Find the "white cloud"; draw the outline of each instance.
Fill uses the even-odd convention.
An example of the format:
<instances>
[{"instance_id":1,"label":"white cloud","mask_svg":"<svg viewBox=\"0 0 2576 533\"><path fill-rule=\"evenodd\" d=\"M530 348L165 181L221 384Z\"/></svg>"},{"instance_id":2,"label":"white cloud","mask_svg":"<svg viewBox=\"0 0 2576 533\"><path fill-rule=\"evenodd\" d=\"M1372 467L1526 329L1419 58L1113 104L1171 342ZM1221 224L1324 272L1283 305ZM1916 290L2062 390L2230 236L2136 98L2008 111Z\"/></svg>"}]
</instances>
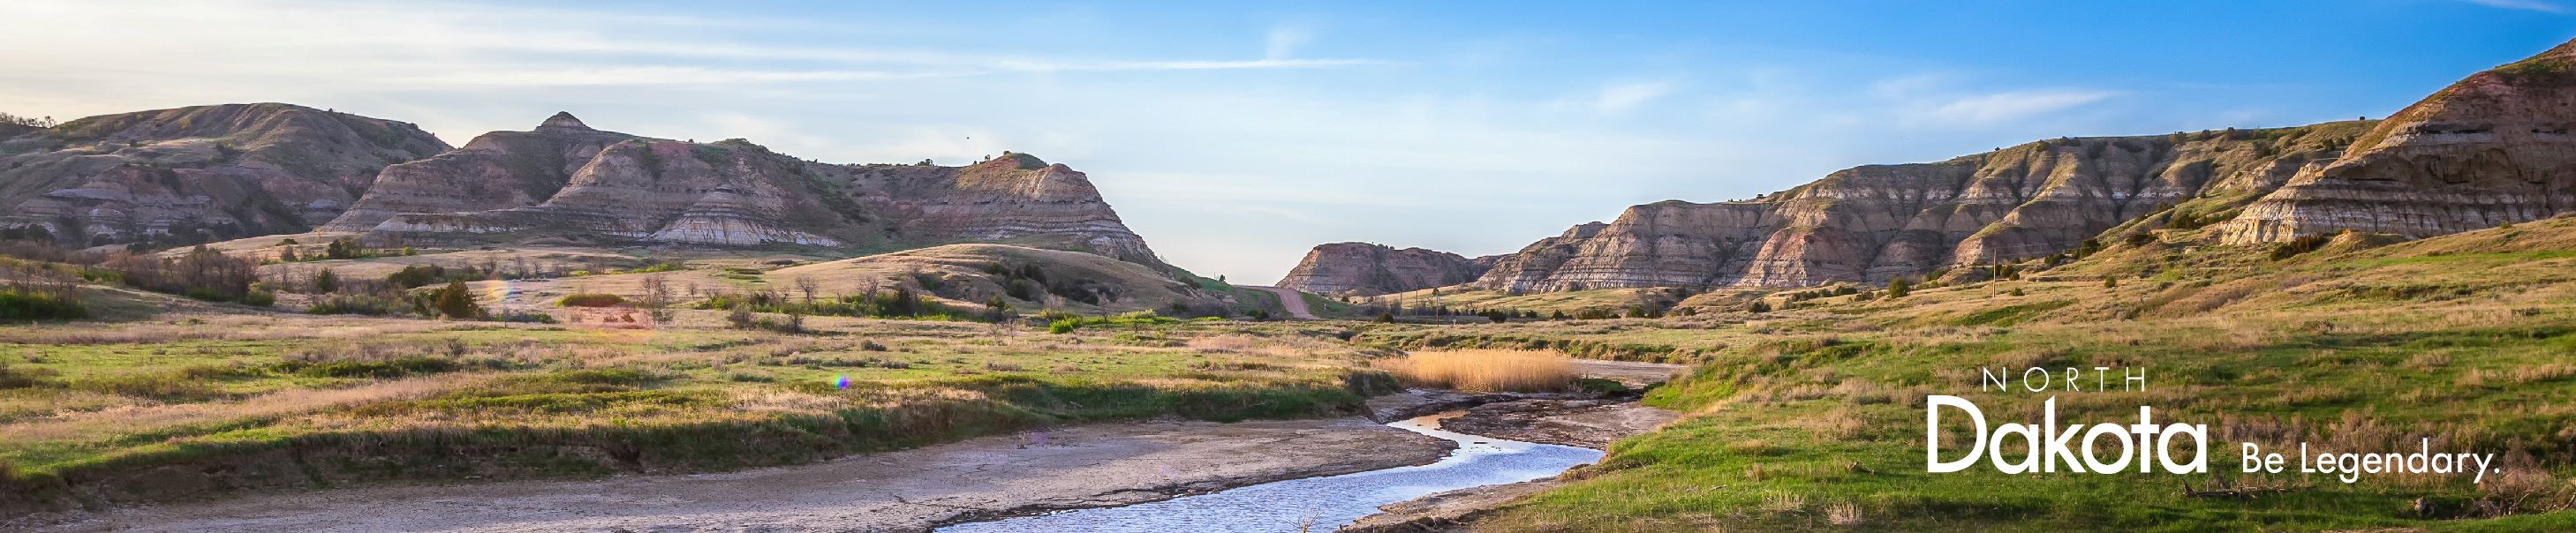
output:
<instances>
[{"instance_id":1,"label":"white cloud","mask_svg":"<svg viewBox=\"0 0 2576 533\"><path fill-rule=\"evenodd\" d=\"M2111 91L2071 89L2045 89L1995 93L1952 99L1925 112L1921 118L1940 125L1975 127L2018 121L2099 102L2119 94Z\"/></svg>"},{"instance_id":2,"label":"white cloud","mask_svg":"<svg viewBox=\"0 0 2576 533\"><path fill-rule=\"evenodd\" d=\"M1279 60L1290 58L1296 50L1312 40L1312 33L1303 27L1291 25L1281 25L1273 28L1267 33L1264 59Z\"/></svg>"},{"instance_id":3,"label":"white cloud","mask_svg":"<svg viewBox=\"0 0 2576 533\"><path fill-rule=\"evenodd\" d=\"M1667 95L1674 91L1674 85L1664 82L1626 82L1605 85L1593 100L1592 104L1593 108L1602 112L1614 114L1623 113L1639 106Z\"/></svg>"},{"instance_id":4,"label":"white cloud","mask_svg":"<svg viewBox=\"0 0 2576 533\"><path fill-rule=\"evenodd\" d=\"M2568 8L2553 2L2542 0L2465 0L2472 4L2504 9L2522 10L2561 14L2569 13Z\"/></svg>"}]
</instances>

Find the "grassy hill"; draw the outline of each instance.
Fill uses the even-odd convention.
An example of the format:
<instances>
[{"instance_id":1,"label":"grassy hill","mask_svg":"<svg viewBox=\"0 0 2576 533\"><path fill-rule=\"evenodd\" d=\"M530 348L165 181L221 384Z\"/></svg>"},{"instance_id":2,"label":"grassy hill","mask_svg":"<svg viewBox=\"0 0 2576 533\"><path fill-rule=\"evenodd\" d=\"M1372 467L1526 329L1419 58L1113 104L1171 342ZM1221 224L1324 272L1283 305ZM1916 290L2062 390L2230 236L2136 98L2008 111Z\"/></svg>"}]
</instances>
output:
<instances>
[{"instance_id":1,"label":"grassy hill","mask_svg":"<svg viewBox=\"0 0 2576 533\"><path fill-rule=\"evenodd\" d=\"M1602 465L1569 475L1582 481L1509 507L1483 527L1503 531L1827 530L2183 531L2244 530L2534 531L2576 528L2576 368L2576 219L2562 218L2384 246L2368 236L2343 235L2298 254L2275 254L2275 246L2205 247L2188 233L2111 249L2078 262L2009 279L1920 289L1902 297L1832 296L1764 313L1720 309L1687 319L1500 325L1435 333L1384 331L1369 334L1388 342L1469 344L1516 338L1646 346L1704 362L1692 376L1652 393L1649 402L1690 414L1662 431L1620 443ZM2159 423L2179 421L2211 426L2210 475L2001 474L1983 466L1953 475L1924 473L1924 397L1932 393L1969 397L1997 422L2035 420L2042 399L2056 396L2061 424L2135 420L2138 406L2154 406ZM2503 469L2477 484L2456 476L2374 476L2349 485L2327 475L2238 473L2235 442L2258 442L2274 452L2306 441L2317 452L2412 452L2427 437L2434 448L2499 454ZM1980 392L1976 368L2141 367L2152 376L2145 391Z\"/></svg>"}]
</instances>

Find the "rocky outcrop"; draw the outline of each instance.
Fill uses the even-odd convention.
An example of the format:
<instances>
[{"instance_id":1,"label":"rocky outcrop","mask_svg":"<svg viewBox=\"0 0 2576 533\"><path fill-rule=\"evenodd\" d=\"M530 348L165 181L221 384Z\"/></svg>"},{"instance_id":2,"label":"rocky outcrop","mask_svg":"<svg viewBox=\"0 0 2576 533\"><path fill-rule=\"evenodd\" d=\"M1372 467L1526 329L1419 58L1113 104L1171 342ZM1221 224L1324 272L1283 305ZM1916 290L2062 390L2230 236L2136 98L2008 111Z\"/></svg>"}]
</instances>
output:
<instances>
[{"instance_id":1,"label":"rocky outcrop","mask_svg":"<svg viewBox=\"0 0 2576 533\"><path fill-rule=\"evenodd\" d=\"M2303 172L2219 228L2223 243L2275 242L2350 229L2420 238L2548 217L2576 209L2576 121L2576 42L2570 42L2528 59L2474 74L2395 114L2362 137L2342 160Z\"/></svg>"},{"instance_id":2,"label":"rocky outcrop","mask_svg":"<svg viewBox=\"0 0 2576 533\"><path fill-rule=\"evenodd\" d=\"M836 248L906 248L957 242L1003 242L1086 251L1139 263L1160 264L1152 250L1124 225L1082 173L1016 152L970 166L828 164L795 158L740 139L703 143L656 139L593 129L569 114L559 113L529 132L491 132L454 151L387 169L378 187L325 229L367 232L371 239L390 241L497 241L560 238L576 242L737 246L788 245Z\"/></svg>"},{"instance_id":3,"label":"rocky outcrop","mask_svg":"<svg viewBox=\"0 0 2576 533\"><path fill-rule=\"evenodd\" d=\"M2356 121L2290 128L2216 131L2153 136L2054 139L1934 163L1866 166L1839 171L1810 184L1748 200L1713 203L1667 201L1630 207L1611 223L1587 223L1503 258L1476 282L1479 287L1512 291L1556 291L1630 287L1803 286L1839 281L1880 282L1942 268L2042 256L2067 251L2110 228L2202 197L2249 200L2280 186L2303 167L2330 159L2370 124Z\"/></svg>"},{"instance_id":4,"label":"rocky outcrop","mask_svg":"<svg viewBox=\"0 0 2576 533\"><path fill-rule=\"evenodd\" d=\"M446 144L411 124L275 103L202 106L91 117L0 138L0 228L39 228L66 244L95 245L130 243L185 244L260 235L308 231L343 214L392 165L449 150Z\"/></svg>"},{"instance_id":5,"label":"rocky outcrop","mask_svg":"<svg viewBox=\"0 0 2576 533\"><path fill-rule=\"evenodd\" d=\"M590 129L568 113L559 113L534 130L525 132L493 132L478 136L457 149L386 168L380 180L346 212L321 228L326 231L359 232L372 230L403 213L453 213L536 206L566 186L573 175L609 146L635 137ZM396 222L388 230L431 231L435 228L459 228L471 225L473 221L417 219ZM496 225L492 231L507 229Z\"/></svg>"},{"instance_id":6,"label":"rocky outcrop","mask_svg":"<svg viewBox=\"0 0 2576 533\"><path fill-rule=\"evenodd\" d=\"M1276 286L1319 294L1369 296L1462 284L1475 280L1494 265L1499 256L1468 258L1454 254L1421 248L1397 249L1379 244L1348 242L1315 246Z\"/></svg>"}]
</instances>

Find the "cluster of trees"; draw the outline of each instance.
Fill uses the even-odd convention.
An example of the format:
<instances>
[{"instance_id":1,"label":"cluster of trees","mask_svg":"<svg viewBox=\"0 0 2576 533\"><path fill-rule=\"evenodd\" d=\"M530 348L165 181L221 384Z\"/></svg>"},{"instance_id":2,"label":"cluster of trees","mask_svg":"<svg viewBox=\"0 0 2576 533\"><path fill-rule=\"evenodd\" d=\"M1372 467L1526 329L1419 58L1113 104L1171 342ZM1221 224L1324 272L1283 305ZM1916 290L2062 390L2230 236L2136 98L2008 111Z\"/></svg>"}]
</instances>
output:
<instances>
[{"instance_id":1,"label":"cluster of trees","mask_svg":"<svg viewBox=\"0 0 2576 533\"><path fill-rule=\"evenodd\" d=\"M277 261L288 263L303 261L312 261L350 259L362 259L389 256L405 256L416 255L417 251L409 246L396 249L381 249L368 247L357 239L344 237L328 242L320 250L308 252L302 250L293 238L281 240Z\"/></svg>"},{"instance_id":2,"label":"cluster of trees","mask_svg":"<svg viewBox=\"0 0 2576 533\"><path fill-rule=\"evenodd\" d=\"M18 322L42 320L64 320L86 318L89 314L80 301L81 290L75 280L52 270L15 261L0 265L0 275L8 279L5 285L0 285L0 322Z\"/></svg>"},{"instance_id":3,"label":"cluster of trees","mask_svg":"<svg viewBox=\"0 0 2576 533\"><path fill-rule=\"evenodd\" d=\"M955 309L909 287L899 285L886 288L871 287L859 294L839 295L818 298L814 292L807 292L802 301L774 289L744 292L718 293L696 303L693 307L700 309L727 310L740 314L759 313L776 313L797 317L815 315L900 319L974 320L991 313L980 314Z\"/></svg>"},{"instance_id":4,"label":"cluster of trees","mask_svg":"<svg viewBox=\"0 0 2576 533\"><path fill-rule=\"evenodd\" d=\"M126 285L153 291L181 295L201 300L237 302L257 306L272 305L275 300L274 291L266 287L253 287L259 280L258 265L248 259L235 257L201 245L174 259L150 255L118 254L110 256L98 266L114 273Z\"/></svg>"},{"instance_id":5,"label":"cluster of trees","mask_svg":"<svg viewBox=\"0 0 2576 533\"><path fill-rule=\"evenodd\" d=\"M59 124L50 116L40 117L30 117L18 116L6 113L0 113L0 124L5 124L41 128L49 128Z\"/></svg>"},{"instance_id":6,"label":"cluster of trees","mask_svg":"<svg viewBox=\"0 0 2576 533\"><path fill-rule=\"evenodd\" d=\"M1099 305L1106 299L1115 299L1115 291L1097 281L1050 277L1039 264L1032 262L1012 268L1002 263L996 262L984 266L983 271L994 276L997 284L1001 285L1006 295L1013 299L1036 302L1048 295L1092 305Z\"/></svg>"}]
</instances>

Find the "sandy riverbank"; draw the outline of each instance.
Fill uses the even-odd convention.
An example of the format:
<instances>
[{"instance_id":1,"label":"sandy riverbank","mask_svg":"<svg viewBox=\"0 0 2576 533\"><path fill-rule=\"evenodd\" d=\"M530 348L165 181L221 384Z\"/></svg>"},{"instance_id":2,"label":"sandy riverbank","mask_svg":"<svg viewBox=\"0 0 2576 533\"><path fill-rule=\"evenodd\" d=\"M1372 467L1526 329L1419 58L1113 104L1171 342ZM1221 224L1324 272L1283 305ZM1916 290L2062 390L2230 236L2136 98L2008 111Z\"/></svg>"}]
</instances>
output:
<instances>
[{"instance_id":1,"label":"sandy riverbank","mask_svg":"<svg viewBox=\"0 0 2576 533\"><path fill-rule=\"evenodd\" d=\"M624 476L593 481L501 483L349 489L109 511L34 530L65 532L105 531L242 532L315 531L919 531L944 523L1057 509L1122 505L1278 480L1340 474L1432 462L1449 453L1452 443L1355 418L1325 420L1259 421L1228 424L1188 421L1113 423L983 438L913 450L851 457L820 464L716 474L677 476Z\"/></svg>"}]
</instances>

